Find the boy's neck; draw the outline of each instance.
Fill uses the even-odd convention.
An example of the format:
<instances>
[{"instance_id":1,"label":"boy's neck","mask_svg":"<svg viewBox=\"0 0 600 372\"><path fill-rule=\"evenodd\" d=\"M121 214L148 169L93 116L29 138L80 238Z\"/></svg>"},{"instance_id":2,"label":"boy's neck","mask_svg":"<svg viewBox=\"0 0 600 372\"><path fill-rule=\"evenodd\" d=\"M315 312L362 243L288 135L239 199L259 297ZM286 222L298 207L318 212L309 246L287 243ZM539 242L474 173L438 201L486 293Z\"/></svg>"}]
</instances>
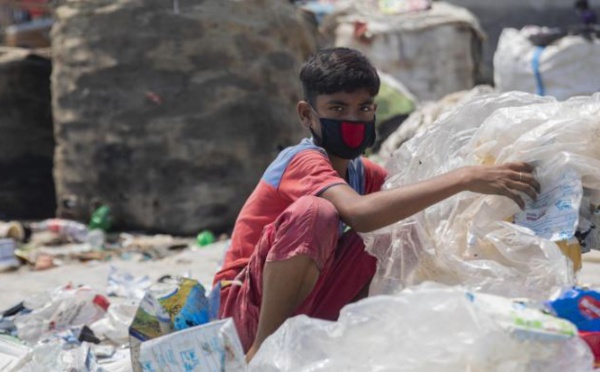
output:
<instances>
[{"instance_id":1,"label":"boy's neck","mask_svg":"<svg viewBox=\"0 0 600 372\"><path fill-rule=\"evenodd\" d=\"M333 155L329 154L329 157L333 167L337 172L340 176L342 178L347 181L347 172L348 164L350 160L341 158Z\"/></svg>"}]
</instances>

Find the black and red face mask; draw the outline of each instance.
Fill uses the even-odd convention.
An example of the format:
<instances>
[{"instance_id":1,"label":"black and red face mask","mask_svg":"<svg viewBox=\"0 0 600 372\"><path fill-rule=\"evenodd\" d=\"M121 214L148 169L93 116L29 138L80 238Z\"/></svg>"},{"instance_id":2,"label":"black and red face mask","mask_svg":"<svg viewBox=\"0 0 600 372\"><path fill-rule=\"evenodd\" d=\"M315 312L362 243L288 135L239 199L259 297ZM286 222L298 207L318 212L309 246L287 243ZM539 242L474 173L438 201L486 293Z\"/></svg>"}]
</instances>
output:
<instances>
[{"instance_id":1,"label":"black and red face mask","mask_svg":"<svg viewBox=\"0 0 600 372\"><path fill-rule=\"evenodd\" d=\"M362 121L352 121L323 118L317 115L319 119L321 126L322 137L320 137L310 128L312 134L316 145L322 147L329 153L345 159L353 159L361 155L365 150L373 145L376 139L375 118L371 121L366 122Z\"/></svg>"}]
</instances>

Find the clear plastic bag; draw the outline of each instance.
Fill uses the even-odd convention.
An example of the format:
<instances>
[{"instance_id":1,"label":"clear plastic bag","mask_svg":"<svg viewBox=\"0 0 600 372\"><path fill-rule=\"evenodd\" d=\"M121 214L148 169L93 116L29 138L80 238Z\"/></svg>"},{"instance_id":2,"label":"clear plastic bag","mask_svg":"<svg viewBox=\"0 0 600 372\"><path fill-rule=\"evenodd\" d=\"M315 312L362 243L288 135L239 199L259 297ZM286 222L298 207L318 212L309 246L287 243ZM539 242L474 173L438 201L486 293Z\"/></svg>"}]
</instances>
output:
<instances>
[{"instance_id":1,"label":"clear plastic bag","mask_svg":"<svg viewBox=\"0 0 600 372\"><path fill-rule=\"evenodd\" d=\"M513 161L526 161L536 166L536 175L544 190L569 170L575 172L580 183L581 198L571 198L571 207L579 210L579 216L572 229L559 236L575 238L585 226L590 227L598 222L597 208L600 200L600 93L590 97L577 97L565 102L518 92L477 96L443 115L434 126L410 140L391 156L386 166L391 174L383 188L391 188L425 179L463 166L481 164L498 164ZM378 269L371 287L371 294L390 293L426 281L434 281L451 285L461 284L473 289L513 297L547 298L554 288L574 284L573 262L560 252L559 244L571 244L569 239L561 241L547 239L529 229L512 223L520 209L509 198L463 192L393 225L363 236L368 251L378 258ZM598 229L591 229L581 243L590 248L600 247Z\"/></svg>"},{"instance_id":2,"label":"clear plastic bag","mask_svg":"<svg viewBox=\"0 0 600 372\"><path fill-rule=\"evenodd\" d=\"M482 371L531 372L592 371L593 357L585 342L576 336L576 327L567 321L553 317L514 301L493 295L473 294L458 287L445 287L428 284L405 290L393 296L373 296L343 308L338 322L313 319L303 315L289 319L265 341L249 365L249 370L262 372L279 371L311 372L320 371L441 371L447 372Z\"/></svg>"}]
</instances>

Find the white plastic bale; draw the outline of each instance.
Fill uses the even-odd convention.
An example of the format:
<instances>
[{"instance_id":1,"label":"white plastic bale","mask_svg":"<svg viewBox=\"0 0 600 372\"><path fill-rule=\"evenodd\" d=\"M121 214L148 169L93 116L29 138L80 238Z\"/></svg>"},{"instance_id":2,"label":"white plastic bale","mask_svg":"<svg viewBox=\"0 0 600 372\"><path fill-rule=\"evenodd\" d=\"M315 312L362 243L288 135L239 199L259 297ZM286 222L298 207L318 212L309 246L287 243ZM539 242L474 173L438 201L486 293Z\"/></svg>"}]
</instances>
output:
<instances>
[{"instance_id":1,"label":"white plastic bale","mask_svg":"<svg viewBox=\"0 0 600 372\"><path fill-rule=\"evenodd\" d=\"M580 36L571 35L560 39L542 49L532 44L528 39L528 34L535 31L536 27L529 27L522 30L510 28L504 29L500 36L497 49L494 55L494 81L498 90L504 92L516 90L553 96L560 100L564 100L574 96L587 95L600 91L600 76L597 72L600 68L600 39L594 38L587 40ZM535 70L533 66L536 53L539 53L539 82L536 78Z\"/></svg>"},{"instance_id":2,"label":"white plastic bale","mask_svg":"<svg viewBox=\"0 0 600 372\"><path fill-rule=\"evenodd\" d=\"M269 372L274 371L312 372L321 371L442 371L446 372L483 371L489 372L570 371L591 371L593 360L591 352L585 343L577 337L538 337L526 331L523 338L506 325L506 321L511 321L511 315L502 308L493 309L485 303L478 305L472 301L463 289L424 285L392 296L375 296L347 306L343 309L338 321L334 322L312 319L303 315L289 319L272 335L264 342L249 366L249 371ZM553 321L540 314L541 322ZM505 303L506 299L491 299L495 302Z\"/></svg>"},{"instance_id":3,"label":"white plastic bale","mask_svg":"<svg viewBox=\"0 0 600 372\"><path fill-rule=\"evenodd\" d=\"M376 68L389 74L404 84L421 101L437 100L450 93L474 87L481 59L480 52L483 35L477 20L468 10L442 2L434 2L430 10L413 12L396 15L381 14L366 6L362 0L345 1L325 22L324 32L333 38L335 46L354 48L367 55ZM355 34L356 24L366 24L367 31L362 38Z\"/></svg>"},{"instance_id":4,"label":"white plastic bale","mask_svg":"<svg viewBox=\"0 0 600 372\"><path fill-rule=\"evenodd\" d=\"M363 236L367 250L378 258L378 269L371 285L371 294L392 293L408 286L431 280L450 285L463 284L474 290L514 297L547 298L553 288L574 284L575 280L571 264L554 242L537 236L531 231L508 222L520 209L509 198L463 192L393 225ZM583 188L580 217L600 204L600 100L600 93L590 97L579 97L563 102L519 92L478 96L442 116L435 125L407 142L394 154L386 166L391 175L383 187L387 189L416 182L467 165L504 163L510 161L525 161L535 165L537 178L543 183L569 169L573 169L580 175ZM594 248L600 246L597 227L586 240ZM598 225L598 214L588 213L594 221Z\"/></svg>"}]
</instances>

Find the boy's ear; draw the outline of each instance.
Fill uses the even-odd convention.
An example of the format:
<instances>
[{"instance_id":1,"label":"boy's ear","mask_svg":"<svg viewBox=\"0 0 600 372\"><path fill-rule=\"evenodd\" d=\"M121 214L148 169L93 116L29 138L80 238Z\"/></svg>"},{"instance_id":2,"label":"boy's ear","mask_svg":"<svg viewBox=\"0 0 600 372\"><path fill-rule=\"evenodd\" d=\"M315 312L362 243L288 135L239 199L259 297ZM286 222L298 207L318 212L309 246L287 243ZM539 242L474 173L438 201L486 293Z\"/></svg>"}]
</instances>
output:
<instances>
[{"instance_id":1,"label":"boy's ear","mask_svg":"<svg viewBox=\"0 0 600 372\"><path fill-rule=\"evenodd\" d=\"M298 102L297 106L297 110L301 124L306 128L310 128L311 126L311 109L310 104L306 101L302 100Z\"/></svg>"}]
</instances>

